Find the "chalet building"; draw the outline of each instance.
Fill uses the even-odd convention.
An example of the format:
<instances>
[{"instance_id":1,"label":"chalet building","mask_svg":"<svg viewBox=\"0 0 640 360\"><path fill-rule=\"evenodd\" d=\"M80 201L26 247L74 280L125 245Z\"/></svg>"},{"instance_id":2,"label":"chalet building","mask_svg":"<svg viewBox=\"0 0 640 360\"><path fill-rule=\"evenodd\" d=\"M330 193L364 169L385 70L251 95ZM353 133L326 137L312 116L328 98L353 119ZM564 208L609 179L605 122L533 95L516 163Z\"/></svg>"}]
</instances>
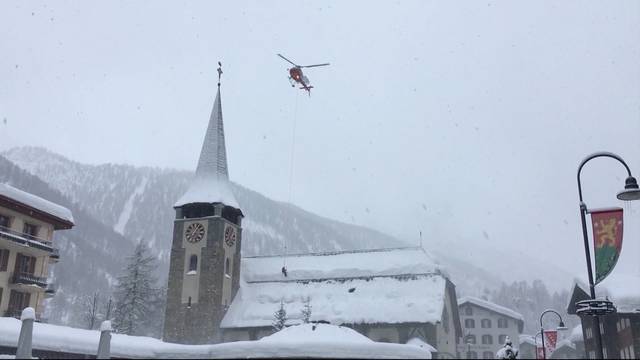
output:
<instances>
[{"instance_id":1,"label":"chalet building","mask_svg":"<svg viewBox=\"0 0 640 360\"><path fill-rule=\"evenodd\" d=\"M603 353L605 358L618 359L634 359L640 357L640 286L640 277L614 273L601 284L596 287L598 297L608 297L613 303L617 309L616 313L600 316L600 331L603 342ZM575 302L590 299L588 287L576 281L570 296L567 313L580 316L584 341L584 349L586 357L590 359L595 359L597 355L596 334L595 322L592 316L582 316L576 313Z\"/></svg>"},{"instance_id":2,"label":"chalet building","mask_svg":"<svg viewBox=\"0 0 640 360\"><path fill-rule=\"evenodd\" d=\"M170 261L163 341L187 344L206 344L244 340L256 340L273 333L274 313L283 305L287 314L287 324L302 323L301 310L306 302L312 309L310 320L349 327L376 341L396 343L425 342L435 347L439 357L455 357L457 339L463 334L459 320L455 286L422 248L406 248L258 257L241 257L243 213L231 190L227 165L219 83L217 92L194 178L187 191L174 205L176 212Z\"/></svg>"},{"instance_id":3,"label":"chalet building","mask_svg":"<svg viewBox=\"0 0 640 360\"><path fill-rule=\"evenodd\" d=\"M11 317L19 317L23 308L30 307L35 308L37 319L43 312L43 299L52 296L54 290L48 283L47 279L49 265L59 260L59 253L52 241L54 230L69 229L74 226L72 215L68 209L31 194L8 185L0 183L0 315Z\"/></svg>"},{"instance_id":4,"label":"chalet building","mask_svg":"<svg viewBox=\"0 0 640 360\"><path fill-rule=\"evenodd\" d=\"M511 340L514 348L518 347L519 337L523 330L524 322L524 318L520 313L505 307L474 297L464 297L459 300L458 305L463 331L463 336L458 347L460 357L478 359L478 358L489 359L494 359L497 351L505 344L507 337Z\"/></svg>"}]
</instances>

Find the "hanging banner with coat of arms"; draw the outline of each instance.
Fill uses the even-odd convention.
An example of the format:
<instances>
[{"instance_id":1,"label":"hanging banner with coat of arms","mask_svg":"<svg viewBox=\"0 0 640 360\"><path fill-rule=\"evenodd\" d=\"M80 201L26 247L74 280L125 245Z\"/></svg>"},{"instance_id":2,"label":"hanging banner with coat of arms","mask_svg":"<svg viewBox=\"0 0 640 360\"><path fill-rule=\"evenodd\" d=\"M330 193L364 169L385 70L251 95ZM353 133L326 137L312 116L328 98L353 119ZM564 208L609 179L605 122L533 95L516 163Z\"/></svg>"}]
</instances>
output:
<instances>
[{"instance_id":1,"label":"hanging banner with coat of arms","mask_svg":"<svg viewBox=\"0 0 640 360\"><path fill-rule=\"evenodd\" d=\"M547 357L550 357L553 352L555 351L557 342L557 330L545 330L544 333L545 351L547 355Z\"/></svg>"},{"instance_id":2,"label":"hanging banner with coat of arms","mask_svg":"<svg viewBox=\"0 0 640 360\"><path fill-rule=\"evenodd\" d=\"M623 236L623 208L610 208L606 209L590 210L592 220L594 243L594 250L596 277L595 282L596 284L602 281L614 268L621 253Z\"/></svg>"}]
</instances>

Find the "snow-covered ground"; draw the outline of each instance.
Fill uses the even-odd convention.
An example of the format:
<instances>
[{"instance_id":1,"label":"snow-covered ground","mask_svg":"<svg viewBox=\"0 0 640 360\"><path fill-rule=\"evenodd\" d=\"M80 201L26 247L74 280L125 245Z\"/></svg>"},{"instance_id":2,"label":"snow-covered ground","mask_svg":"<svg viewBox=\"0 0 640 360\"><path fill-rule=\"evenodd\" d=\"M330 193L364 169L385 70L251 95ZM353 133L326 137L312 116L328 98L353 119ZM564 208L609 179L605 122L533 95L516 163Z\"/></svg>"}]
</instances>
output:
<instances>
[{"instance_id":1,"label":"snow-covered ground","mask_svg":"<svg viewBox=\"0 0 640 360\"><path fill-rule=\"evenodd\" d=\"M166 343L154 338L113 334L111 342L111 356L122 358L261 358L284 357L297 358L304 357L327 358L412 358L430 359L432 354L426 348L414 345L379 343L373 341L348 328L325 324L305 324L286 328L277 333L257 341L243 341L213 345L185 345ZM83 354L96 354L101 332L39 323L34 323L33 349ZM0 346L16 347L22 322L13 318L0 318Z\"/></svg>"}]
</instances>

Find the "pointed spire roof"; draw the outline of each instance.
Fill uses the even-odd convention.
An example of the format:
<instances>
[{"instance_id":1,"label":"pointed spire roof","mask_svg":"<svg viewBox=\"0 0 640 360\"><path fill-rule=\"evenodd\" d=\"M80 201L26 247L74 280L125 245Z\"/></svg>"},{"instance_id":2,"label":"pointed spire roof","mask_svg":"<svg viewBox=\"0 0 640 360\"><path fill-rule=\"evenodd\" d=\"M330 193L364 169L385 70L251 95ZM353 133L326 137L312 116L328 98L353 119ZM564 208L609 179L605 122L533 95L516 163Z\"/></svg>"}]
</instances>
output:
<instances>
[{"instance_id":1,"label":"pointed spire roof","mask_svg":"<svg viewBox=\"0 0 640 360\"><path fill-rule=\"evenodd\" d=\"M192 203L221 203L239 209L239 206L233 194L229 181L225 143L220 90L220 83L218 83L218 88L212 111L200 155L194 179L186 193L177 201L174 207L178 207Z\"/></svg>"}]
</instances>

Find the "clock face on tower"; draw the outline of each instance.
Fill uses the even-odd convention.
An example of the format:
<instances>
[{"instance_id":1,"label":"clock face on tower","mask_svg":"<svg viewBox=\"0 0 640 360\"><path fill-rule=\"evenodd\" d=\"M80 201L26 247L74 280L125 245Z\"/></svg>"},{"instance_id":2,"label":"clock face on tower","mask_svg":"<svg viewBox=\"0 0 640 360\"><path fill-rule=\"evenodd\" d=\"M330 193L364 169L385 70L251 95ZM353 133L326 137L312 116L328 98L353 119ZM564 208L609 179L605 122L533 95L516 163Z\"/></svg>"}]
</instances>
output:
<instances>
[{"instance_id":1,"label":"clock face on tower","mask_svg":"<svg viewBox=\"0 0 640 360\"><path fill-rule=\"evenodd\" d=\"M225 242L229 247L233 246L236 240L236 229L232 226L227 226L225 230L224 237Z\"/></svg>"},{"instance_id":2,"label":"clock face on tower","mask_svg":"<svg viewBox=\"0 0 640 360\"><path fill-rule=\"evenodd\" d=\"M185 238L188 242L192 243L196 243L200 241L201 241L204 236L205 233L205 229L203 225L199 223L191 223L187 228L185 234Z\"/></svg>"}]
</instances>

